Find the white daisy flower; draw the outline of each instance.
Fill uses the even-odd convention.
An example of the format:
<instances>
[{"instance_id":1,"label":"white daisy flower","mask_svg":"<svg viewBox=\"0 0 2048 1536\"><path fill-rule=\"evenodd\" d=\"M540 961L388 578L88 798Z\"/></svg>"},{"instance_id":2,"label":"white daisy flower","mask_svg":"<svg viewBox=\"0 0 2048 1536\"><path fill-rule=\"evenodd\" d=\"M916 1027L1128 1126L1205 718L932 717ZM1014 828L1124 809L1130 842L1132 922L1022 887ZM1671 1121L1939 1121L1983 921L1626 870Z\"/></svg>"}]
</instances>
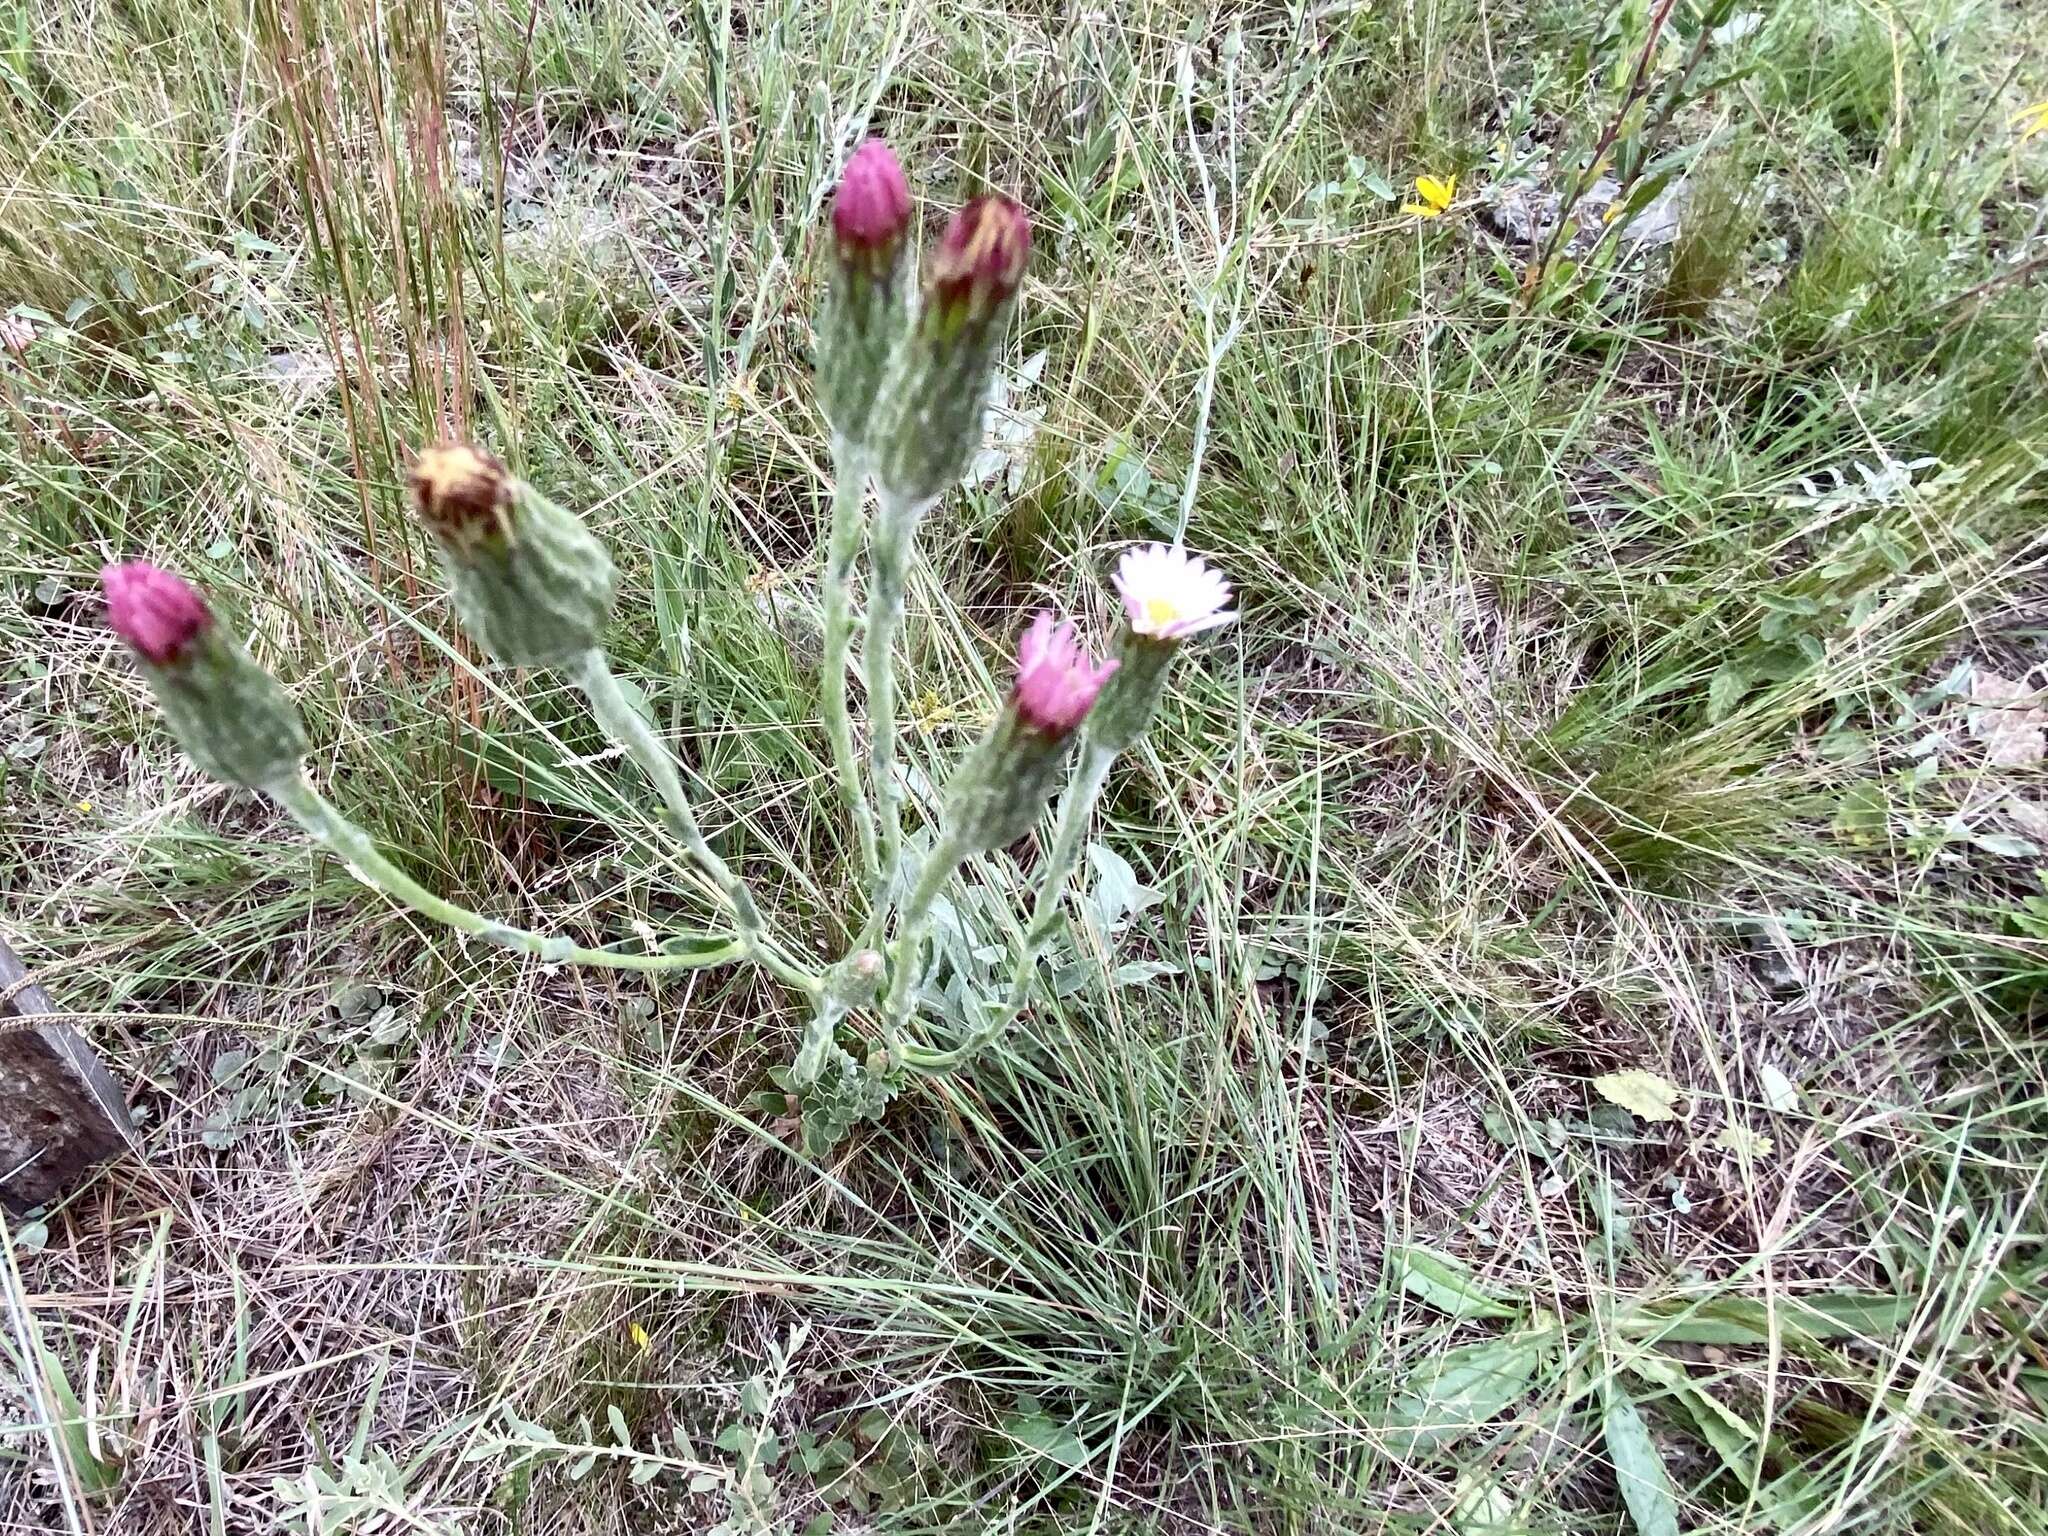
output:
<instances>
[{"instance_id":1,"label":"white daisy flower","mask_svg":"<svg viewBox=\"0 0 2048 1536\"><path fill-rule=\"evenodd\" d=\"M1237 615L1225 609L1232 592L1221 574L1181 548L1157 544L1128 551L1120 561L1113 581L1124 602L1133 632L1154 639L1179 641L1229 622Z\"/></svg>"}]
</instances>

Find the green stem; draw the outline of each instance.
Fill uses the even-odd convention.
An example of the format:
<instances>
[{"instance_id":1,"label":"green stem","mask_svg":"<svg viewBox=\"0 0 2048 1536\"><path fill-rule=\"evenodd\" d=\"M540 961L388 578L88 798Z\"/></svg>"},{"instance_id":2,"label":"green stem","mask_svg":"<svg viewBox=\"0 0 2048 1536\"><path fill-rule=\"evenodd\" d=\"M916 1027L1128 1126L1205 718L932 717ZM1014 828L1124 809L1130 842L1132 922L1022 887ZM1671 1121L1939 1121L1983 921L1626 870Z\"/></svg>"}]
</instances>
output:
<instances>
[{"instance_id":1,"label":"green stem","mask_svg":"<svg viewBox=\"0 0 2048 1536\"><path fill-rule=\"evenodd\" d=\"M920 955L929 925L930 908L941 890L973 849L963 840L946 830L926 860L918 880L901 907L897 937L890 946L889 984L881 1014L885 1041L892 1063L906 1058L901 1032L916 1009L915 991Z\"/></svg>"},{"instance_id":2,"label":"green stem","mask_svg":"<svg viewBox=\"0 0 2048 1536\"><path fill-rule=\"evenodd\" d=\"M879 505L871 542L872 582L862 656L870 721L870 777L876 801L880 828L877 871L874 888L875 923L886 909L901 861L903 792L897 765L898 738L894 641L904 615L906 587L916 525L932 500L909 501L879 488Z\"/></svg>"},{"instance_id":3,"label":"green stem","mask_svg":"<svg viewBox=\"0 0 2048 1536\"><path fill-rule=\"evenodd\" d=\"M823 584L824 617L823 670L825 726L830 739L842 803L855 821L864 876L872 887L880 871L875 814L862 788L848 701L848 665L853 623L851 586L852 568L859 548L866 475L865 457L835 437L833 449L835 480L826 569Z\"/></svg>"},{"instance_id":4,"label":"green stem","mask_svg":"<svg viewBox=\"0 0 2048 1536\"><path fill-rule=\"evenodd\" d=\"M783 981L807 993L817 992L817 979L785 956L766 934L759 909L743 879L710 846L702 832L673 759L649 723L627 699L603 652L595 647L584 655L578 670L578 682L604 734L627 753L653 781L663 803L665 823L710 876L730 906L743 951Z\"/></svg>"},{"instance_id":5,"label":"green stem","mask_svg":"<svg viewBox=\"0 0 2048 1536\"><path fill-rule=\"evenodd\" d=\"M334 808L306 779L301 769L264 787L266 793L281 804L317 841L342 858L357 879L403 905L450 928L545 960L651 972L691 969L729 963L747 958L747 948L738 939L720 946L675 955L626 953L578 946L565 937L513 927L447 901L423 888L383 854L369 834Z\"/></svg>"},{"instance_id":6,"label":"green stem","mask_svg":"<svg viewBox=\"0 0 2048 1536\"><path fill-rule=\"evenodd\" d=\"M1006 1032L1028 1002L1038 964L1057 927L1058 908L1068 878L1077 862L1085 833L1117 752L1111 747L1095 740L1084 740L1081 759L1061 798L1053 843L1044 866L1031 920L1014 966L1010 985L1002 1007L975 1031L951 1050L939 1051L913 1045L904 1047L898 1059L913 1070L933 1074L957 1069Z\"/></svg>"}]
</instances>

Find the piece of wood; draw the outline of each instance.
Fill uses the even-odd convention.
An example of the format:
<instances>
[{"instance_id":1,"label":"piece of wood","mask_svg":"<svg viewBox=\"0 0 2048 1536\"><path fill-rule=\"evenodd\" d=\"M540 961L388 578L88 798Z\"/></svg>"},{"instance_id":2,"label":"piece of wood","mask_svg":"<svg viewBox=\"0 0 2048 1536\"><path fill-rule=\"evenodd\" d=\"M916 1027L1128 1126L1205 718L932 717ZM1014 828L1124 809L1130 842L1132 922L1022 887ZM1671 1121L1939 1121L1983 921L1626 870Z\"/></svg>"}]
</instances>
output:
<instances>
[{"instance_id":1,"label":"piece of wood","mask_svg":"<svg viewBox=\"0 0 2048 1536\"><path fill-rule=\"evenodd\" d=\"M0 1200L16 1212L52 1202L80 1182L94 1166L133 1147L133 1129L122 1091L79 1033L61 1019L11 947L0 938Z\"/></svg>"}]
</instances>

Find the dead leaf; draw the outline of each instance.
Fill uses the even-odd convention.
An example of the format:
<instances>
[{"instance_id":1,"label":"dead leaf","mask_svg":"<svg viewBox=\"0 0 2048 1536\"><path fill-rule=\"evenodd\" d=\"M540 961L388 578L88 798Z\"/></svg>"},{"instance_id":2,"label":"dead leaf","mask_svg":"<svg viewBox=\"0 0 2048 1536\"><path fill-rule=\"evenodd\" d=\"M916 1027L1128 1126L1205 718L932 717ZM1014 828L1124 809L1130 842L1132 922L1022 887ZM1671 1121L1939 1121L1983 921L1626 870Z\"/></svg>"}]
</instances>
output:
<instances>
[{"instance_id":1,"label":"dead leaf","mask_svg":"<svg viewBox=\"0 0 2048 1536\"><path fill-rule=\"evenodd\" d=\"M2037 843L2048 846L2048 805L2023 799L2016 796L2007 800L2004 807L2005 814L2017 830Z\"/></svg>"},{"instance_id":2,"label":"dead leaf","mask_svg":"<svg viewBox=\"0 0 2048 1536\"><path fill-rule=\"evenodd\" d=\"M1681 1091L1666 1079L1641 1069L1628 1069L1594 1078L1593 1087L1606 1100L1649 1122L1668 1122L1678 1118L1674 1106Z\"/></svg>"},{"instance_id":3,"label":"dead leaf","mask_svg":"<svg viewBox=\"0 0 2048 1536\"><path fill-rule=\"evenodd\" d=\"M1745 1157L1753 1159L1768 1157L1774 1149L1774 1142L1770 1136L1758 1133L1746 1125L1731 1122L1721 1127L1712 1144L1718 1149L1735 1154L1738 1158Z\"/></svg>"},{"instance_id":4,"label":"dead leaf","mask_svg":"<svg viewBox=\"0 0 2048 1536\"><path fill-rule=\"evenodd\" d=\"M1998 767L2022 767L2043 761L2048 754L2048 710L2039 706L2041 690L1981 669L1973 674L1970 700L1979 707L1969 718L1970 733L1985 745L1987 765Z\"/></svg>"},{"instance_id":5,"label":"dead leaf","mask_svg":"<svg viewBox=\"0 0 2048 1536\"><path fill-rule=\"evenodd\" d=\"M1758 1075L1768 1108L1779 1113L1792 1113L1799 1109L1800 1103L1799 1091L1784 1071L1773 1064L1765 1063L1758 1068Z\"/></svg>"}]
</instances>

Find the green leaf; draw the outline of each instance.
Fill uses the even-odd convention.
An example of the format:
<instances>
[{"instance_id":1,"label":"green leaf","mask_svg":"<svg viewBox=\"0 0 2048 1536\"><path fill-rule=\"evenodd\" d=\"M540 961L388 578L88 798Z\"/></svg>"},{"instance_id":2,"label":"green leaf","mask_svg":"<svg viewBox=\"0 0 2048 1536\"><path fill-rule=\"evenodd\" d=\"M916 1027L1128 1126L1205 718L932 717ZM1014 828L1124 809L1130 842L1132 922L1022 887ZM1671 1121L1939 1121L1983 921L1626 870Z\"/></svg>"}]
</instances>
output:
<instances>
[{"instance_id":1,"label":"green leaf","mask_svg":"<svg viewBox=\"0 0 2048 1536\"><path fill-rule=\"evenodd\" d=\"M1106 935L1116 933L1132 919L1163 899L1162 893L1143 884L1132 865L1120 854L1102 843L1089 845L1086 855L1098 878L1087 902L1098 931Z\"/></svg>"},{"instance_id":2,"label":"green leaf","mask_svg":"<svg viewBox=\"0 0 2048 1536\"><path fill-rule=\"evenodd\" d=\"M1851 842L1861 843L1876 842L1885 831L1889 813L1889 799L1882 784L1866 780L1851 785L1842 793L1831 825L1836 834Z\"/></svg>"},{"instance_id":3,"label":"green leaf","mask_svg":"<svg viewBox=\"0 0 2048 1536\"><path fill-rule=\"evenodd\" d=\"M1758 1070L1759 1083L1764 1092L1767 1106L1776 1113L1793 1113L1800 1108L1800 1099L1797 1088L1783 1070L1772 1064L1765 1063Z\"/></svg>"},{"instance_id":4,"label":"green leaf","mask_svg":"<svg viewBox=\"0 0 2048 1536\"><path fill-rule=\"evenodd\" d=\"M1750 690L1751 682L1746 669L1737 661L1731 660L1723 663L1711 677L1708 687L1708 705L1707 716L1709 723L1719 723L1733 713Z\"/></svg>"},{"instance_id":5,"label":"green leaf","mask_svg":"<svg viewBox=\"0 0 2048 1536\"><path fill-rule=\"evenodd\" d=\"M516 740L487 729L464 733L460 746L469 766L480 772L492 789L510 797L604 821L617 820L621 805L600 772L588 764L573 761L546 739L522 737Z\"/></svg>"},{"instance_id":6,"label":"green leaf","mask_svg":"<svg viewBox=\"0 0 2048 1536\"><path fill-rule=\"evenodd\" d=\"M55 1428L62 1439L71 1469L84 1489L92 1493L110 1492L120 1484L121 1468L118 1460L96 1456L91 1420L73 1389L57 1354L46 1346L40 1346L46 1387L57 1408Z\"/></svg>"},{"instance_id":7,"label":"green leaf","mask_svg":"<svg viewBox=\"0 0 2048 1536\"><path fill-rule=\"evenodd\" d=\"M2038 857L2041 850L2029 839L2013 834L1990 832L1970 834L1968 841L1980 850L2005 858L2026 859Z\"/></svg>"},{"instance_id":8,"label":"green leaf","mask_svg":"<svg viewBox=\"0 0 2048 1536\"><path fill-rule=\"evenodd\" d=\"M1117 988L1143 984L1150 981L1182 974L1182 967L1176 963L1164 961L1132 961L1117 967L1110 979L1111 986Z\"/></svg>"},{"instance_id":9,"label":"green leaf","mask_svg":"<svg viewBox=\"0 0 2048 1536\"><path fill-rule=\"evenodd\" d=\"M1410 1294L1456 1318L1464 1320L1483 1318L1508 1319L1521 1314L1482 1285L1468 1267L1456 1260L1421 1245L1405 1245L1389 1250L1388 1261L1391 1272L1398 1274L1401 1287Z\"/></svg>"},{"instance_id":10,"label":"green leaf","mask_svg":"<svg viewBox=\"0 0 2048 1536\"><path fill-rule=\"evenodd\" d=\"M1078 1469L1088 1462L1087 1444L1070 1427L1057 1422L1041 1412L1011 1414L1003 1422L1002 1431L1020 1445L1069 1469Z\"/></svg>"},{"instance_id":11,"label":"green leaf","mask_svg":"<svg viewBox=\"0 0 2048 1536\"><path fill-rule=\"evenodd\" d=\"M1666 1391L1668 1401L1688 1413L1700 1438L1717 1454L1724 1467L1749 1487L1758 1467L1756 1451L1760 1435L1754 1426L1688 1375L1682 1362L1670 1356L1654 1352L1636 1352L1621 1358L1621 1366Z\"/></svg>"},{"instance_id":12,"label":"green leaf","mask_svg":"<svg viewBox=\"0 0 2048 1536\"><path fill-rule=\"evenodd\" d=\"M1802 1297L1781 1297L1772 1306L1748 1297L1725 1296L1697 1303L1649 1303L1619 1316L1618 1323L1657 1342L1739 1345L1769 1343L1775 1319L1777 1335L1793 1343L1812 1343L1848 1337L1879 1339L1896 1332L1915 1312L1915 1298L1887 1293L1844 1292Z\"/></svg>"},{"instance_id":13,"label":"green leaf","mask_svg":"<svg viewBox=\"0 0 2048 1536\"><path fill-rule=\"evenodd\" d=\"M1620 1491L1639 1536L1679 1536L1677 1496L1666 1465L1633 1401L1628 1397L1616 1379L1608 1381L1604 1433L1608 1454L1615 1470Z\"/></svg>"},{"instance_id":14,"label":"green leaf","mask_svg":"<svg viewBox=\"0 0 2048 1536\"><path fill-rule=\"evenodd\" d=\"M1391 1455L1404 1456L1435 1453L1499 1414L1524 1395L1538 1367L1554 1346L1558 1334L1554 1325L1546 1323L1520 1332L1453 1349L1425 1361L1409 1375L1402 1391L1388 1404L1383 1441Z\"/></svg>"}]
</instances>

